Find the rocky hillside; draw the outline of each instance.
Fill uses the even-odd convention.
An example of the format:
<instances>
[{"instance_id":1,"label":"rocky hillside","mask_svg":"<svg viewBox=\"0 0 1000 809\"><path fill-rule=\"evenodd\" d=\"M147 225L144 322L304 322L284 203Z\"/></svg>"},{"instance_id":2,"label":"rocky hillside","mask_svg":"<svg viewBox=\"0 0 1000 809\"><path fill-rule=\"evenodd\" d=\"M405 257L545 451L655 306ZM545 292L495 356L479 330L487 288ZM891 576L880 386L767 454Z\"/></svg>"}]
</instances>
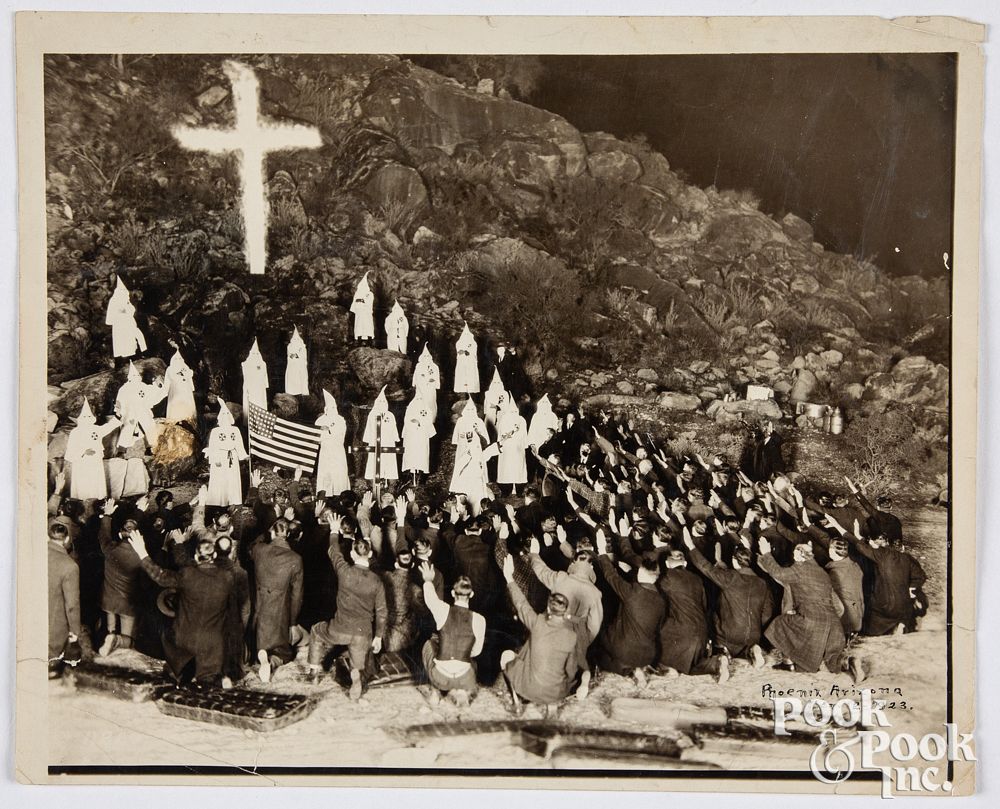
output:
<instances>
[{"instance_id":1,"label":"rocky hillside","mask_svg":"<svg viewBox=\"0 0 1000 809\"><path fill-rule=\"evenodd\" d=\"M657 411L697 410L721 421L737 418L742 407L721 399L753 382L772 386L779 397L844 405L848 417L901 408L930 441L941 438L947 406L949 292L946 281L888 277L872 264L823 250L809 224L790 212L778 220L760 211L752 193L690 186L642 141L582 132L549 112L448 79L393 56L269 56L241 59L258 70L266 115L320 127L323 149L270 156L268 169L272 214L267 275L249 276L244 265L235 160L184 151L168 135L172 125L229 126L233 122L229 86L218 57L49 57L46 69L49 253L49 380L60 419L72 413L84 388L106 395L110 338L103 311L117 272L133 290L153 356L169 358L171 340L182 346L204 389L239 402L241 362L256 334L279 391L287 338L296 324L310 347L314 392L325 386L351 401L366 401L387 380L398 400L405 395L410 359L378 349L347 349L349 299L359 276L368 271L376 289L378 319L398 297L411 317L414 353L426 339L447 374L453 364L452 342L466 319L481 338L483 374L490 373L489 350L499 341L520 342L529 376L571 399Z\"/></svg>"}]
</instances>

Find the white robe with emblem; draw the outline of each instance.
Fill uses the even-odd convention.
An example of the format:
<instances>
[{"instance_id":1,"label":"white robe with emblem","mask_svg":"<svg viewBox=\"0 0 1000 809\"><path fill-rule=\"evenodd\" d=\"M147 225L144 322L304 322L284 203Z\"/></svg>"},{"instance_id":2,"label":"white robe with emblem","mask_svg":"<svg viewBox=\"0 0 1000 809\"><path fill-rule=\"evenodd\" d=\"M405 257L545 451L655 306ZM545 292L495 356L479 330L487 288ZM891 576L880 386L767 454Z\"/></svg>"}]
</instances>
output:
<instances>
[{"instance_id":1,"label":"white robe with emblem","mask_svg":"<svg viewBox=\"0 0 1000 809\"><path fill-rule=\"evenodd\" d=\"M240 462L248 457L240 431L234 424L214 427L210 434L208 445L204 452L209 462L210 473L206 505L227 507L231 505L240 505L243 501L243 490L241 477Z\"/></svg>"},{"instance_id":2,"label":"white robe with emblem","mask_svg":"<svg viewBox=\"0 0 1000 809\"><path fill-rule=\"evenodd\" d=\"M403 447L402 466L403 471L429 472L430 440L436 433L429 405L418 393L408 405L405 413L402 434Z\"/></svg>"},{"instance_id":3,"label":"white robe with emblem","mask_svg":"<svg viewBox=\"0 0 1000 809\"><path fill-rule=\"evenodd\" d=\"M78 500L97 499L103 500L108 497L107 474L105 463L104 437L121 425L117 419L113 418L99 426L95 422L81 423L72 429L68 436L64 459L69 467L70 497Z\"/></svg>"}]
</instances>

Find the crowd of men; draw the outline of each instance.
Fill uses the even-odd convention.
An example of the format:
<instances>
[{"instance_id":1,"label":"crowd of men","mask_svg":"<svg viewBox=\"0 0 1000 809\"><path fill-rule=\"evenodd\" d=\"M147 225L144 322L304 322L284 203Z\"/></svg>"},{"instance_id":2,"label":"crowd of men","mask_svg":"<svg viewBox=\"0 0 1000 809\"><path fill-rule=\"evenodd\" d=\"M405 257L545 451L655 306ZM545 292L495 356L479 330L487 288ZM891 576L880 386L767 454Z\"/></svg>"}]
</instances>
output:
<instances>
[{"instance_id":1,"label":"crowd of men","mask_svg":"<svg viewBox=\"0 0 1000 809\"><path fill-rule=\"evenodd\" d=\"M300 470L279 480L268 500L260 498L261 472L252 472L245 505L205 508L207 486L188 504L175 506L170 491L117 502L65 498L61 479L49 504L50 656L54 675L89 649L102 656L136 645L163 655L174 678L225 687L254 673L264 682L299 655L316 681L325 676L338 653L348 656L351 698L359 698L381 652L400 652L422 661L432 700L445 693L466 704L481 684L503 683L515 710L528 701L550 706L574 692L585 697L594 673L609 672L644 680L652 672L729 679L732 658L806 672L848 670L856 681L866 676L859 657L850 653L855 636L913 631L925 607L920 563L904 549L901 526L884 499L874 506L860 491L811 497L778 468L755 480L722 457L673 457L629 424L602 413L592 420L571 409L543 447L531 446L532 480L522 491L474 502L456 493L425 501L414 490L316 492Z\"/></svg>"},{"instance_id":2,"label":"crowd of men","mask_svg":"<svg viewBox=\"0 0 1000 809\"><path fill-rule=\"evenodd\" d=\"M99 427L85 402L66 457L72 479L56 475L49 503L49 649L51 677L86 657L132 648L163 658L175 680L225 688L253 677L267 683L283 665L305 666L311 680L322 681L340 659L348 673L350 698L360 698L382 655L394 652L414 662L426 679L426 698L468 704L481 686L497 684L516 713L528 701L547 707L571 695L585 699L595 677L607 673L632 677L642 686L650 674L730 678L732 659L804 672L848 672L857 683L867 676L862 659L852 651L857 636L912 632L926 609L921 565L904 547L902 527L886 497L873 504L849 479L844 493L816 491L785 466L780 438L769 421L754 427L744 458L674 454L626 418L569 407L557 414L543 396L526 422L522 409L529 399L514 350L501 349L480 406L477 343L466 325L456 345L455 399L466 403L453 428L454 468L449 485L414 485L431 470L429 442L452 409L438 408L441 373L425 349L414 372L414 397L404 417L402 468L413 476L399 484L393 453L396 419L380 394L365 432L371 451L351 476L344 447L344 424L331 395L317 424L326 430L314 471L297 466L265 480L259 467L244 474L243 434L224 404L208 442L209 480L189 502L176 504L169 489L116 500L107 498L102 441L119 427L126 448L158 431L150 408L165 397L179 419L193 418L193 380L182 357L167 389L150 392L132 368L118 417ZM255 345L244 366L244 402L267 407L268 376ZM297 330L289 344L286 388L309 394L306 346ZM115 356L142 350L126 289L108 322L127 333ZM355 303L355 340L372 341L372 291L362 278ZM397 304L386 321L387 334L405 354L408 326Z\"/></svg>"}]
</instances>

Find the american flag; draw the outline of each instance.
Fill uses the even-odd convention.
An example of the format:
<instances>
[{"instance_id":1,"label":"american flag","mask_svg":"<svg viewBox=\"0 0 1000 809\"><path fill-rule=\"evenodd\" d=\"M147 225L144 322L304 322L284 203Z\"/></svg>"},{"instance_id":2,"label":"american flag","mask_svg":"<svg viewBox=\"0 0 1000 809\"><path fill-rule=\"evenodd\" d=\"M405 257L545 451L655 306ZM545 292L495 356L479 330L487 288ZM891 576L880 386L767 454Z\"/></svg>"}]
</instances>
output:
<instances>
[{"instance_id":1,"label":"american flag","mask_svg":"<svg viewBox=\"0 0 1000 809\"><path fill-rule=\"evenodd\" d=\"M273 463L292 468L301 467L312 471L317 461L321 431L317 428L298 424L281 418L250 402L249 407L249 445L251 455Z\"/></svg>"}]
</instances>

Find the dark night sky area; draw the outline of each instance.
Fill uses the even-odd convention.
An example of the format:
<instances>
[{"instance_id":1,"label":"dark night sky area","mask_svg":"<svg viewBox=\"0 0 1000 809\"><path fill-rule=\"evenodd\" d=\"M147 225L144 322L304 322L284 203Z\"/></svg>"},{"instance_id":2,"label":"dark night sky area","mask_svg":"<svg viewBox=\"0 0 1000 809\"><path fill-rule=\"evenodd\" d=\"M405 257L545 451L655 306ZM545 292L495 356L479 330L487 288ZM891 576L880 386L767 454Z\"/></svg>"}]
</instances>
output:
<instances>
[{"instance_id":1,"label":"dark night sky area","mask_svg":"<svg viewBox=\"0 0 1000 809\"><path fill-rule=\"evenodd\" d=\"M770 54L766 55L542 56L546 69L529 103L560 114L582 131L604 130L620 137L644 132L650 144L697 185L752 190L762 199L762 210L779 216L791 210L813 224L818 241L834 251L875 258L877 264L892 273L934 275L946 272L941 255L951 249L956 57L951 54Z\"/></svg>"}]
</instances>

